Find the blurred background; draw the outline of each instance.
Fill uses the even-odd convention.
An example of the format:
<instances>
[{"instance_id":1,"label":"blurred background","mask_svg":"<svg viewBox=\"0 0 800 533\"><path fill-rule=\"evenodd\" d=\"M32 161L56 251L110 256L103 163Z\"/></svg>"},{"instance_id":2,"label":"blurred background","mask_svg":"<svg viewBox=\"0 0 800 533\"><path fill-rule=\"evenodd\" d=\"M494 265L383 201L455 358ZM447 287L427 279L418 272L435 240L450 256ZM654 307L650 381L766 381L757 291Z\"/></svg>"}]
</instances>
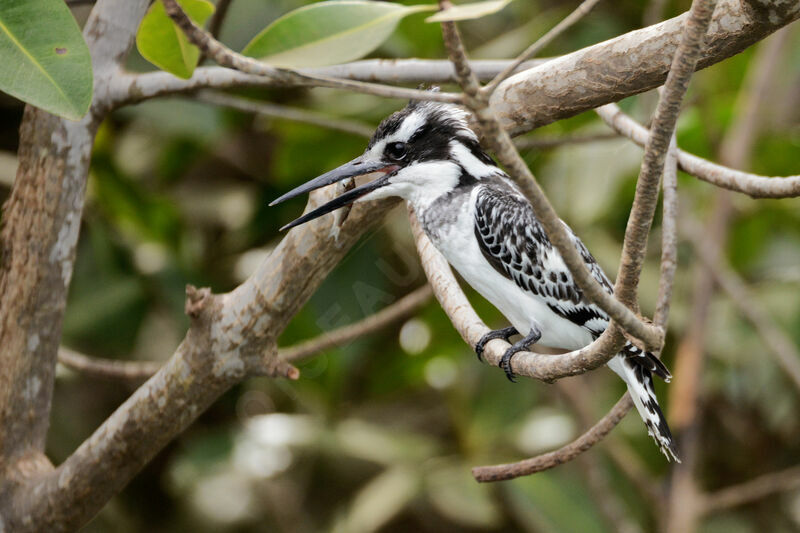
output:
<instances>
[{"instance_id":1,"label":"blurred background","mask_svg":"<svg viewBox=\"0 0 800 533\"><path fill-rule=\"evenodd\" d=\"M705 494L800 464L800 385L784 371L759 333L728 293L709 289L708 277L689 241L683 237L664 359L676 377L671 386L656 385L688 466L674 471L659 453L638 417L630 414L608 438L573 463L507 483L478 485L469 474L472 466L517 460L567 444L607 411L625 390L622 381L605 369L553 385L526 380L512 386L499 369L481 365L432 300L413 317L301 363L299 381L251 379L230 390L113 499L85 531L365 532L446 531L651 531L668 526L682 497L701 505ZM120 110L104 123L97 137L76 264L64 324L64 345L89 356L138 361L162 361L171 355L189 326L182 307L187 282L225 293L242 282L280 239L279 228L303 211L300 199L269 209L268 202L294 186L354 157L364 149L366 138L311 125L214 106L189 96L156 100ZM694 76L678 127L678 145L695 154L768 176L800 173L800 30L794 23L776 45L767 41ZM572 226L611 276L615 273L642 152L630 141L610 136L611 131L591 112L540 129L525 137L523 155L561 215ZM693 236L723 244L722 261L748 286L745 304L764 309L766 318L796 347L800 339L800 200L753 200L739 194L719 194L714 187L680 173L681 222L701 224ZM279 339L286 347L372 314L425 284L402 206L348 254ZM55 464L63 460L135 389L139 381L89 378L59 365L48 449ZM575 7L552 0L514 2L496 16L460 24L472 58L512 58ZM699 532L800 531L800 490L790 482L759 497L709 506L699 513ZM689 9L689 0L659 2L660 7L628 0L600 3L589 16L545 50L543 57L570 52ZM307 110L373 127L403 103L336 91L245 89L231 94ZM272 20L305 2L234 0L221 31L221 41L238 50ZM373 57L444 58L439 27L411 15ZM13 181L22 104L0 94L0 201L6 199ZM643 313L653 315L660 249L659 210L640 290ZM622 101L623 108L645 124L656 104L654 92ZM752 139L726 155L742 115L755 104L755 118L745 125ZM482 319L494 327L506 326L499 313L465 286ZM750 91L765 60L774 63L774 77L757 89L760 100ZM133 51L129 67L138 71L153 69ZM77 6L76 18L84 20L90 6ZM563 139L595 140L564 145Z\"/></svg>"}]
</instances>

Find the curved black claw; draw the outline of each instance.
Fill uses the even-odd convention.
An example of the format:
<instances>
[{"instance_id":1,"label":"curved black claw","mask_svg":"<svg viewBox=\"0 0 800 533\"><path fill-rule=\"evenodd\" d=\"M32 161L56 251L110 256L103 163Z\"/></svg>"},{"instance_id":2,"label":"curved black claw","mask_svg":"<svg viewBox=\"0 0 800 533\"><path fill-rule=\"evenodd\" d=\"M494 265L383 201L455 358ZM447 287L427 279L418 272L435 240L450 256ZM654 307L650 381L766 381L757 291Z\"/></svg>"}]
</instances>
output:
<instances>
[{"instance_id":1,"label":"curved black claw","mask_svg":"<svg viewBox=\"0 0 800 533\"><path fill-rule=\"evenodd\" d=\"M486 345L489 341L502 338L508 342L510 337L519 333L516 328L512 326L504 328L491 331L482 336L475 346L475 351L479 361L483 361L483 353Z\"/></svg>"},{"instance_id":2,"label":"curved black claw","mask_svg":"<svg viewBox=\"0 0 800 533\"><path fill-rule=\"evenodd\" d=\"M513 383L517 382L511 367L511 358L518 352L527 350L530 345L539 341L541 337L541 333L539 329L533 326L527 336L512 345L504 354L498 366L503 369L508 379Z\"/></svg>"}]
</instances>

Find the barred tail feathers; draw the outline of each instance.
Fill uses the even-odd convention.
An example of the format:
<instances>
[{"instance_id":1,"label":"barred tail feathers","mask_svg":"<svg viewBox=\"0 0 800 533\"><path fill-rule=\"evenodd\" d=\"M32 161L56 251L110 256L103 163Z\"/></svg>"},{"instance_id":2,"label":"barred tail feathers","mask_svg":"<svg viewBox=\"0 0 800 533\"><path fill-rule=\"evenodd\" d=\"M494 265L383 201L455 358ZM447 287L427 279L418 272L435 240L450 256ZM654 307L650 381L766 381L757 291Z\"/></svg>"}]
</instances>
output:
<instances>
[{"instance_id":1,"label":"barred tail feathers","mask_svg":"<svg viewBox=\"0 0 800 533\"><path fill-rule=\"evenodd\" d=\"M627 357L621 354L609 361L608 366L624 380L637 410L645 424L651 437L655 440L661 451L669 459L680 463L671 432L660 408L654 390L651 371L638 362L642 359Z\"/></svg>"}]
</instances>

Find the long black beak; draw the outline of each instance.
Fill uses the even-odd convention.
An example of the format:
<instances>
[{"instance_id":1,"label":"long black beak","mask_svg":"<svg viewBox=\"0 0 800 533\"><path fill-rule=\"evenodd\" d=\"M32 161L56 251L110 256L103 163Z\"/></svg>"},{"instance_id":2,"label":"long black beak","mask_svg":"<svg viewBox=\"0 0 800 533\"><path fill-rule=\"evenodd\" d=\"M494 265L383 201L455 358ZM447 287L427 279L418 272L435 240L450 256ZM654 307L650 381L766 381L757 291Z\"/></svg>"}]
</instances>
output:
<instances>
[{"instance_id":1,"label":"long black beak","mask_svg":"<svg viewBox=\"0 0 800 533\"><path fill-rule=\"evenodd\" d=\"M268 205L272 206L287 200L330 184L346 179L382 170L388 172L394 171L397 167L383 162L366 160L362 155L335 169L313 179L285 194L273 201Z\"/></svg>"},{"instance_id":2,"label":"long black beak","mask_svg":"<svg viewBox=\"0 0 800 533\"><path fill-rule=\"evenodd\" d=\"M387 173L372 181L346 192L330 201L304 215L279 229L282 231L290 229L350 204L359 198L387 184L391 174ZM320 178L317 178L308 183L316 182ZM353 176L346 176L342 178Z\"/></svg>"}]
</instances>

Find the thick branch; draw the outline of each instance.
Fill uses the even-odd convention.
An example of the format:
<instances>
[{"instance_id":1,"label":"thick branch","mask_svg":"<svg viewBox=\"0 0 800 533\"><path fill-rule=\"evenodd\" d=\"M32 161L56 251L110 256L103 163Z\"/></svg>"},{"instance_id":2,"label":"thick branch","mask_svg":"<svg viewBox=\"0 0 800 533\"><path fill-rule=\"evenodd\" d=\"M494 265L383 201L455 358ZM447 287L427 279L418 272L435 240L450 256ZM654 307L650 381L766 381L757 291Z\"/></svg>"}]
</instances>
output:
<instances>
[{"instance_id":1,"label":"thick branch","mask_svg":"<svg viewBox=\"0 0 800 533\"><path fill-rule=\"evenodd\" d=\"M711 162L682 150L678 149L678 163L681 170L702 180L725 189L746 194L754 198L779 198L800 196L800 176L778 177L766 177L734 169ZM649 134L647 130L626 114L615 104L609 104L596 109L598 115L610 126L620 134L629 138L639 145L644 146L647 141Z\"/></svg>"},{"instance_id":2,"label":"thick branch","mask_svg":"<svg viewBox=\"0 0 800 533\"><path fill-rule=\"evenodd\" d=\"M91 52L94 77L94 94L90 111L81 121L75 122L53 116L30 106L26 107L21 129L18 172L11 195L4 207L0 235L0 364L3 370L0 374L0 515L4 514L7 498L3 494L22 473L15 466L15 461L43 453L49 421L56 359L67 292L72 273L84 199L84 192L94 134L107 109L107 81L114 76L132 41L139 21L149 3L145 0L101 0L94 8L84 28L84 37Z\"/></svg>"},{"instance_id":3,"label":"thick branch","mask_svg":"<svg viewBox=\"0 0 800 533\"><path fill-rule=\"evenodd\" d=\"M663 84L680 39L682 25L687 13L658 24L644 28L552 60L543 65L514 75L501 84L493 94L489 104L503 119L503 125L513 136L569 116L655 88ZM705 46L697 67L705 68L737 53L800 17L800 4L794 0L720 0L705 39Z\"/></svg>"},{"instance_id":4,"label":"thick branch","mask_svg":"<svg viewBox=\"0 0 800 533\"><path fill-rule=\"evenodd\" d=\"M576 9L552 28L520 54L516 59L486 85L483 89L488 96L496 89L499 84L519 69L520 65L527 60L537 54L547 46L557 37L576 23L585 15L597 4L599 0L584 0Z\"/></svg>"},{"instance_id":5,"label":"thick branch","mask_svg":"<svg viewBox=\"0 0 800 533\"><path fill-rule=\"evenodd\" d=\"M291 318L307 300L330 271L363 233L376 223L393 202L382 202L376 205L357 205L335 236L331 234L331 215L292 230L249 279L230 293L213 297L208 290L188 290L187 312L192 318L192 325L177 351L163 367L121 406L56 470L27 481L26 490L17 491L9 503L14 512L4 518L14 531L61 531L74 530L93 516L112 495L116 493L168 442L187 427L204 409L231 386L249 375L297 377L297 370L276 356L275 340ZM311 206L330 199L332 191L322 190L312 195Z\"/></svg>"},{"instance_id":6,"label":"thick branch","mask_svg":"<svg viewBox=\"0 0 800 533\"><path fill-rule=\"evenodd\" d=\"M285 361L295 361L304 359L331 348L343 345L413 314L427 302L432 294L430 286L425 285L378 312L352 324L325 333L317 337L287 348L279 349L277 357ZM58 361L69 368L91 377L131 380L142 380L151 377L163 366L161 362L149 361L124 361L90 357L62 347L58 355Z\"/></svg>"}]
</instances>

